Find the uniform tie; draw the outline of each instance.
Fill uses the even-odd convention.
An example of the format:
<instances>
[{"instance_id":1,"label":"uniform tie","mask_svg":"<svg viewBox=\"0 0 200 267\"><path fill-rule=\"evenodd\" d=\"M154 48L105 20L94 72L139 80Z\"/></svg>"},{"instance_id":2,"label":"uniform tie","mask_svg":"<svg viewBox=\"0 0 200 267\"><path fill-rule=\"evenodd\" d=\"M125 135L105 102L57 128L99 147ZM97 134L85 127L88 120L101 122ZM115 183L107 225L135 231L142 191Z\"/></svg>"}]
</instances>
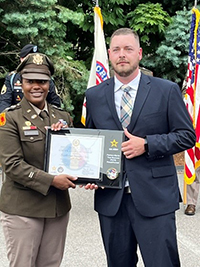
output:
<instances>
[{"instance_id":1,"label":"uniform tie","mask_svg":"<svg viewBox=\"0 0 200 267\"><path fill-rule=\"evenodd\" d=\"M130 86L124 85L121 88L124 92L121 99L120 113L121 121L123 128L127 128L128 124L129 125L132 113L133 105L133 101L129 92L129 91L131 88Z\"/></svg>"},{"instance_id":2,"label":"uniform tie","mask_svg":"<svg viewBox=\"0 0 200 267\"><path fill-rule=\"evenodd\" d=\"M49 116L48 115L46 111L44 110L42 110L39 115L43 120L43 121L45 125L45 126L49 126L50 124Z\"/></svg>"}]
</instances>

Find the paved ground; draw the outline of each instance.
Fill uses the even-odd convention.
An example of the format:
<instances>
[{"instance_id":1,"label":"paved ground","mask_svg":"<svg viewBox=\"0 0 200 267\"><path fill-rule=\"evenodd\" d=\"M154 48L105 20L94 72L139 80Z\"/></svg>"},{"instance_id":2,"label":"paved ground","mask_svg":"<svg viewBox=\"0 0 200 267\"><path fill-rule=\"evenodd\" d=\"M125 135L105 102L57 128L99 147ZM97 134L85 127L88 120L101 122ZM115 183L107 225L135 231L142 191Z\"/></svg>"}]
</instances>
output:
<instances>
[{"instance_id":1,"label":"paved ground","mask_svg":"<svg viewBox=\"0 0 200 267\"><path fill-rule=\"evenodd\" d=\"M74 190L70 190L71 199L72 199L73 208L71 212L71 216L68 229L66 249L61 267L106 267L106 261L101 239L97 215L93 210L93 191L86 191L83 189L77 188ZM178 242L181 261L181 267L200 267L200 198L199 200L199 204L196 215L191 217L184 215L184 208L182 203L180 209L177 213ZM8 262L6 258L6 250L1 225L0 226L0 267L8 267ZM179 181L181 192L183 188L183 174L179 172ZM142 267L144 266L141 259L140 259L137 267ZM22 267L26 266L18 266Z\"/></svg>"}]
</instances>

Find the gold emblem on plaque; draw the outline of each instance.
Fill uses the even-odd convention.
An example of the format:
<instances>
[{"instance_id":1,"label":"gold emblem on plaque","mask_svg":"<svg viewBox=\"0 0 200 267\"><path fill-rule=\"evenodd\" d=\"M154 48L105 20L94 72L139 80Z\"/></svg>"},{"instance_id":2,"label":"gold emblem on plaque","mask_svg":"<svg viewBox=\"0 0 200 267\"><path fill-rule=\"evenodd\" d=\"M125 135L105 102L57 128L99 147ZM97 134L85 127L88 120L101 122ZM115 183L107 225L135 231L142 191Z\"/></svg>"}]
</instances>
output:
<instances>
[{"instance_id":1,"label":"gold emblem on plaque","mask_svg":"<svg viewBox=\"0 0 200 267\"><path fill-rule=\"evenodd\" d=\"M80 140L78 139L74 139L72 143L73 143L73 146L79 146L80 144Z\"/></svg>"},{"instance_id":2,"label":"gold emblem on plaque","mask_svg":"<svg viewBox=\"0 0 200 267\"><path fill-rule=\"evenodd\" d=\"M107 171L107 175L108 179L113 180L115 180L118 176L119 175L118 171L114 168L109 168Z\"/></svg>"},{"instance_id":3,"label":"gold emblem on plaque","mask_svg":"<svg viewBox=\"0 0 200 267\"><path fill-rule=\"evenodd\" d=\"M115 139L114 140L109 143L111 143L111 147L117 147L118 143Z\"/></svg>"}]
</instances>

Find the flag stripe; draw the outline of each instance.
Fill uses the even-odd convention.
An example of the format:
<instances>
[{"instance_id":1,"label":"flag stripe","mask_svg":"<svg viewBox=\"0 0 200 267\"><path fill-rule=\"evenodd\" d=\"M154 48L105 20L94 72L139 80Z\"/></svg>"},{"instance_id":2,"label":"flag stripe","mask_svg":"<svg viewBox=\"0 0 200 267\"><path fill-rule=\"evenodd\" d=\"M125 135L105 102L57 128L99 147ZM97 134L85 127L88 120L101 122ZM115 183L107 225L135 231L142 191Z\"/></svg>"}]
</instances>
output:
<instances>
[{"instance_id":1,"label":"flag stripe","mask_svg":"<svg viewBox=\"0 0 200 267\"><path fill-rule=\"evenodd\" d=\"M185 158L184 177L186 184L192 184L196 176L195 171L200 165L200 123L200 79L199 75L200 53L200 46L199 25L200 13L197 8L193 8L192 11L193 12L192 17L190 36L190 40L188 61L187 82L186 94L185 99L185 103L194 127L196 134L196 139L197 141L195 147L192 148L185 151Z\"/></svg>"}]
</instances>

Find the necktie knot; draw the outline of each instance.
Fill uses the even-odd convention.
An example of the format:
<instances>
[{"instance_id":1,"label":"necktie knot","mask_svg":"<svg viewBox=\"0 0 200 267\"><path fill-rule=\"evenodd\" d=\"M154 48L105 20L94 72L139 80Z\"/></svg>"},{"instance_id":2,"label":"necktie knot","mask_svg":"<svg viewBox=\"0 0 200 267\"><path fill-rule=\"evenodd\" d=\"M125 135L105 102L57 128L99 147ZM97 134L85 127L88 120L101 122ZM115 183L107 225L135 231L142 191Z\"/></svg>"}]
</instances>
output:
<instances>
[{"instance_id":1,"label":"necktie knot","mask_svg":"<svg viewBox=\"0 0 200 267\"><path fill-rule=\"evenodd\" d=\"M46 111L44 110L42 110L39 115L40 115L41 119L42 117L43 119L48 117L48 115Z\"/></svg>"},{"instance_id":2,"label":"necktie knot","mask_svg":"<svg viewBox=\"0 0 200 267\"><path fill-rule=\"evenodd\" d=\"M130 86L126 85L122 85L122 87L121 87L124 92L129 93L129 92L131 88Z\"/></svg>"},{"instance_id":3,"label":"necktie knot","mask_svg":"<svg viewBox=\"0 0 200 267\"><path fill-rule=\"evenodd\" d=\"M42 110L39 115L43 120L44 123L47 127L50 123L48 113L44 110Z\"/></svg>"}]
</instances>

